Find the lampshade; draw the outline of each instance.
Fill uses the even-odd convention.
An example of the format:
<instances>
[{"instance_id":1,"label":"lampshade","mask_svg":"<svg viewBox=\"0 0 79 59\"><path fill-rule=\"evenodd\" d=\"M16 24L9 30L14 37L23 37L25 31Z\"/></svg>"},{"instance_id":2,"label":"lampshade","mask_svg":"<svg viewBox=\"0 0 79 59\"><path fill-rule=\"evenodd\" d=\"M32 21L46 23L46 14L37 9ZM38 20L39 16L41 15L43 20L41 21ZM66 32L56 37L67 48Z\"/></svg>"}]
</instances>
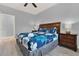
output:
<instances>
[{"instance_id":1,"label":"lampshade","mask_svg":"<svg viewBox=\"0 0 79 59\"><path fill-rule=\"evenodd\" d=\"M63 22L65 30L67 33L70 33L72 28L72 23L73 25L76 21L75 20L71 18L68 18L63 21Z\"/></svg>"},{"instance_id":2,"label":"lampshade","mask_svg":"<svg viewBox=\"0 0 79 59\"><path fill-rule=\"evenodd\" d=\"M65 28L66 32L71 32L72 26L72 24L65 24Z\"/></svg>"}]
</instances>

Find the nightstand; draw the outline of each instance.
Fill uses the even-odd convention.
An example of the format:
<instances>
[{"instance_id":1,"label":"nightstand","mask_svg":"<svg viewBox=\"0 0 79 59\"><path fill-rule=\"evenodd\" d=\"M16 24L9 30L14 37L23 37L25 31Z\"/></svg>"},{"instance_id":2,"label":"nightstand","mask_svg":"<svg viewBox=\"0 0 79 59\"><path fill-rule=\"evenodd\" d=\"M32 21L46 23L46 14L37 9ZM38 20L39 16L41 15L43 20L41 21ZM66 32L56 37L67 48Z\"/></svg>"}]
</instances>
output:
<instances>
[{"instance_id":1,"label":"nightstand","mask_svg":"<svg viewBox=\"0 0 79 59\"><path fill-rule=\"evenodd\" d=\"M70 34L64 33L60 33L59 46L61 46L71 49L75 51L77 51L77 35L75 34Z\"/></svg>"}]
</instances>

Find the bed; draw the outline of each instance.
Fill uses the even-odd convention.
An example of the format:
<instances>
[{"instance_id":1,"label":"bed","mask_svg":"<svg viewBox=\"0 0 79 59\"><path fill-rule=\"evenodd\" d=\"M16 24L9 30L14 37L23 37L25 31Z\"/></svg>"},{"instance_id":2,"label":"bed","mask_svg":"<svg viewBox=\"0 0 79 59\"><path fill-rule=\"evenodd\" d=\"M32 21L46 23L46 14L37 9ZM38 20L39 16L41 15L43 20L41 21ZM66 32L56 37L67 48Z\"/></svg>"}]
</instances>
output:
<instances>
[{"instance_id":1,"label":"bed","mask_svg":"<svg viewBox=\"0 0 79 59\"><path fill-rule=\"evenodd\" d=\"M39 27L38 31L34 32L26 33L28 32L24 33L19 33L16 37L16 41L20 49L24 56L43 56L48 53L48 52L52 50L56 47L57 47L58 43L58 40L60 36L59 37L60 29L60 22L56 22L54 23L40 24Z\"/></svg>"}]
</instances>

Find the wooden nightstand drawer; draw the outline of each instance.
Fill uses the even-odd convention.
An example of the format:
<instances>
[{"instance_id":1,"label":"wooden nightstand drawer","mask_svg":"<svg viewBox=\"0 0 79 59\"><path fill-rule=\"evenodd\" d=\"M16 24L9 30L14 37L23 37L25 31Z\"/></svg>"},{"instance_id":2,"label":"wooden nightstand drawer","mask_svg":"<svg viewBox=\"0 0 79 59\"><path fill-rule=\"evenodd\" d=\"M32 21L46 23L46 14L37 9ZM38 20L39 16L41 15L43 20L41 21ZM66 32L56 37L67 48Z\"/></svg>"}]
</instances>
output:
<instances>
[{"instance_id":1,"label":"wooden nightstand drawer","mask_svg":"<svg viewBox=\"0 0 79 59\"><path fill-rule=\"evenodd\" d=\"M77 41L76 43L77 39L77 35L71 34L66 34L62 33L60 34L59 45L60 45L71 49L75 51L77 50Z\"/></svg>"}]
</instances>

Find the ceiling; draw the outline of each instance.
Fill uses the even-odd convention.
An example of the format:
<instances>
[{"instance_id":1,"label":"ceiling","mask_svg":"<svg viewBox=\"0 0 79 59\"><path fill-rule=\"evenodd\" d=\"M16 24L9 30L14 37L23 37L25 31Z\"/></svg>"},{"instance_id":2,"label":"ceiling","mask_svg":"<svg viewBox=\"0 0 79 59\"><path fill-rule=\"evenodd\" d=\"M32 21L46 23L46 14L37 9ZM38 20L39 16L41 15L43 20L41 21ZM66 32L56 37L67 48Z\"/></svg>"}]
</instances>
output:
<instances>
[{"instance_id":1,"label":"ceiling","mask_svg":"<svg viewBox=\"0 0 79 59\"><path fill-rule=\"evenodd\" d=\"M57 4L55 3L37 3L35 4L39 7L35 8L34 7L30 2L27 6L28 7L24 7L24 4L26 3L1 3L0 5L3 5L8 7L13 8L17 10L18 10L30 13L31 14L35 15L51 7L55 5Z\"/></svg>"}]
</instances>

